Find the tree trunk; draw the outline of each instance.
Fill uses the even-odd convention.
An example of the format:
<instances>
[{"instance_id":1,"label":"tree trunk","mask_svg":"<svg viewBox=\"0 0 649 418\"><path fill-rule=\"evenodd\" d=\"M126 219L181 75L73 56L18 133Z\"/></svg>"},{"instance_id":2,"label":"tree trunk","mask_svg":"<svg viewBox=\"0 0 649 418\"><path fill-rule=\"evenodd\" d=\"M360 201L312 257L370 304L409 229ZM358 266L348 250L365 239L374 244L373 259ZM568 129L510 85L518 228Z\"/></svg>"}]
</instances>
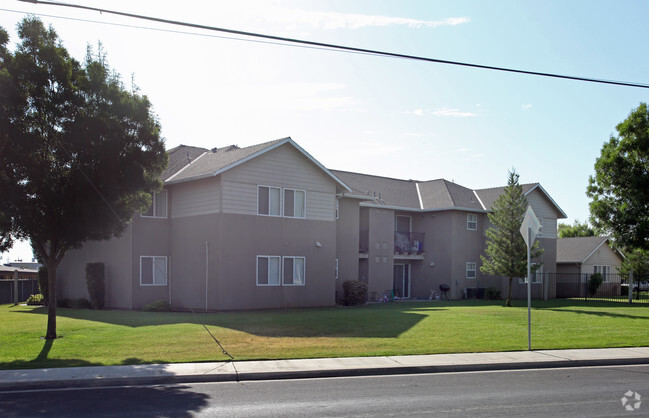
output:
<instances>
[{"instance_id":1,"label":"tree trunk","mask_svg":"<svg viewBox=\"0 0 649 418\"><path fill-rule=\"evenodd\" d=\"M52 340L57 338L56 325L56 307L57 303L56 292L56 273L58 264L59 264L54 255L48 253L47 258L48 288L48 320L47 325L46 340Z\"/></svg>"},{"instance_id":2,"label":"tree trunk","mask_svg":"<svg viewBox=\"0 0 649 418\"><path fill-rule=\"evenodd\" d=\"M511 301L512 285L513 277L509 277L508 290L507 298L506 301L506 305L507 307L511 307L512 306Z\"/></svg>"}]
</instances>

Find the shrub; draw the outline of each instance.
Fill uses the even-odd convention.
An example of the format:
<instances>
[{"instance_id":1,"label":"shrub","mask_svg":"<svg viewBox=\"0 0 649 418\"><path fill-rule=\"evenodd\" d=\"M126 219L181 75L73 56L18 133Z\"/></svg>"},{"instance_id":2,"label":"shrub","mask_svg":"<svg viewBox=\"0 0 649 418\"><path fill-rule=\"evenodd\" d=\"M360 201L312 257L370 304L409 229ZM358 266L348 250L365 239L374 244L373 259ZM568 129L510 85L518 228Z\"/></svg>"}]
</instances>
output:
<instances>
[{"instance_id":1,"label":"shrub","mask_svg":"<svg viewBox=\"0 0 649 418\"><path fill-rule=\"evenodd\" d=\"M69 308L72 306L72 302L71 299L67 298L60 298L59 300L58 298L56 304L58 308Z\"/></svg>"},{"instance_id":2,"label":"shrub","mask_svg":"<svg viewBox=\"0 0 649 418\"><path fill-rule=\"evenodd\" d=\"M75 309L92 309L92 306L89 300L85 298L77 298L79 299L74 299L70 301L70 306L68 307Z\"/></svg>"},{"instance_id":3,"label":"shrub","mask_svg":"<svg viewBox=\"0 0 649 418\"><path fill-rule=\"evenodd\" d=\"M43 295L41 294L33 294L28 297L28 298L26 302L27 305L43 305L45 301Z\"/></svg>"},{"instance_id":4,"label":"shrub","mask_svg":"<svg viewBox=\"0 0 649 418\"><path fill-rule=\"evenodd\" d=\"M501 299L501 295L499 290L498 290L494 287L490 287L486 289L485 294L486 298L490 300L499 300Z\"/></svg>"},{"instance_id":5,"label":"shrub","mask_svg":"<svg viewBox=\"0 0 649 418\"><path fill-rule=\"evenodd\" d=\"M351 306L365 304L367 301L367 296L368 286L364 283L359 281L350 280L343 282L344 298L344 302L346 306Z\"/></svg>"},{"instance_id":6,"label":"shrub","mask_svg":"<svg viewBox=\"0 0 649 418\"><path fill-rule=\"evenodd\" d=\"M105 272L104 263L100 262L95 262L93 263L87 263L85 269L87 286L91 304L93 309L103 309L105 302Z\"/></svg>"},{"instance_id":7,"label":"shrub","mask_svg":"<svg viewBox=\"0 0 649 418\"><path fill-rule=\"evenodd\" d=\"M171 311L171 306L167 301L163 300L158 300L144 306L142 309L143 312L167 312Z\"/></svg>"},{"instance_id":8,"label":"shrub","mask_svg":"<svg viewBox=\"0 0 649 418\"><path fill-rule=\"evenodd\" d=\"M43 301L46 306L49 299L48 294L49 296L48 290L49 292L48 281L48 274L46 266L41 266L38 271L38 282L40 294L43 296Z\"/></svg>"},{"instance_id":9,"label":"shrub","mask_svg":"<svg viewBox=\"0 0 649 418\"><path fill-rule=\"evenodd\" d=\"M595 273L590 276L590 279L588 283L588 290L591 297L594 296L599 288L603 281L603 277L602 277L601 273Z\"/></svg>"}]
</instances>

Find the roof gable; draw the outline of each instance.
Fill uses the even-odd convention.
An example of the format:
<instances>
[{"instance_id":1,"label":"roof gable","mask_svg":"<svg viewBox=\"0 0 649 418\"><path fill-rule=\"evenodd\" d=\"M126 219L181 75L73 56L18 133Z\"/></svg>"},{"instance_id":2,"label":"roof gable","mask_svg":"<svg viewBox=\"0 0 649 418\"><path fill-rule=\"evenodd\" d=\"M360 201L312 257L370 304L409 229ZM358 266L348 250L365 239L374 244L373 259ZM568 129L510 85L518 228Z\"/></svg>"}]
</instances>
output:
<instances>
[{"instance_id":1,"label":"roof gable","mask_svg":"<svg viewBox=\"0 0 649 418\"><path fill-rule=\"evenodd\" d=\"M594 237L583 237L563 238L557 239L557 263L584 263L587 259L591 257L593 253L603 245L608 244L609 238L607 237L592 236Z\"/></svg>"},{"instance_id":2,"label":"roof gable","mask_svg":"<svg viewBox=\"0 0 649 418\"><path fill-rule=\"evenodd\" d=\"M346 190L351 191L343 182L291 139L292 138L288 137L272 141L243 148L233 145L220 149L214 149L205 153L165 180L165 184L171 184L195 180L215 176L283 145L288 144L297 150L320 169L340 186Z\"/></svg>"},{"instance_id":3,"label":"roof gable","mask_svg":"<svg viewBox=\"0 0 649 418\"><path fill-rule=\"evenodd\" d=\"M477 196L478 196L483 205L486 210L492 210L493 205L495 202L505 190L506 186L491 188L474 190ZM533 192L534 190L538 190L548 202L556 211L559 219L566 218L567 216L564 211L560 208L543 187L538 183L521 184L523 194L526 196Z\"/></svg>"}]
</instances>

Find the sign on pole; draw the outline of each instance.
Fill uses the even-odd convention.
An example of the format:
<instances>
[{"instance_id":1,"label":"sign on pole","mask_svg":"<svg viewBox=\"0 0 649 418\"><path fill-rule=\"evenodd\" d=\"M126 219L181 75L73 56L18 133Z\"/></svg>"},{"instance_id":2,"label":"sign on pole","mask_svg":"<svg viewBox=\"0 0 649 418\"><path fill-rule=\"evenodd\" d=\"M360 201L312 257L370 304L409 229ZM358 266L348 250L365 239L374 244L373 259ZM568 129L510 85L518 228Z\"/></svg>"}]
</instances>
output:
<instances>
[{"instance_id":1,"label":"sign on pole","mask_svg":"<svg viewBox=\"0 0 649 418\"><path fill-rule=\"evenodd\" d=\"M527 286L528 308L528 350L531 350L531 249L540 228L540 223L529 204L520 229L521 234L527 246Z\"/></svg>"}]
</instances>

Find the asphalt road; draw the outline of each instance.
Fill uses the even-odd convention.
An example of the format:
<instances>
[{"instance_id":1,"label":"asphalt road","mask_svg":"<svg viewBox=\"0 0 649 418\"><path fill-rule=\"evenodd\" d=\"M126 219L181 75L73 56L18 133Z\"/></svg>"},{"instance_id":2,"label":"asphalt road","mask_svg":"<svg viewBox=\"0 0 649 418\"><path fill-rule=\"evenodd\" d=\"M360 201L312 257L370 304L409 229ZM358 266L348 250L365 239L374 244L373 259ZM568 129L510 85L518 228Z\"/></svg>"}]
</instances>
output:
<instances>
[{"instance_id":1,"label":"asphalt road","mask_svg":"<svg viewBox=\"0 0 649 418\"><path fill-rule=\"evenodd\" d=\"M212 383L60 390L20 391L0 394L0 416L221 416L225 417L270 416L490 416L559 416L563 417L578 416L649 416L649 365L488 372L452 373L342 378ZM628 391L636 392L642 397L639 405L632 394L627 405L635 410L627 411L621 401Z\"/></svg>"}]
</instances>

